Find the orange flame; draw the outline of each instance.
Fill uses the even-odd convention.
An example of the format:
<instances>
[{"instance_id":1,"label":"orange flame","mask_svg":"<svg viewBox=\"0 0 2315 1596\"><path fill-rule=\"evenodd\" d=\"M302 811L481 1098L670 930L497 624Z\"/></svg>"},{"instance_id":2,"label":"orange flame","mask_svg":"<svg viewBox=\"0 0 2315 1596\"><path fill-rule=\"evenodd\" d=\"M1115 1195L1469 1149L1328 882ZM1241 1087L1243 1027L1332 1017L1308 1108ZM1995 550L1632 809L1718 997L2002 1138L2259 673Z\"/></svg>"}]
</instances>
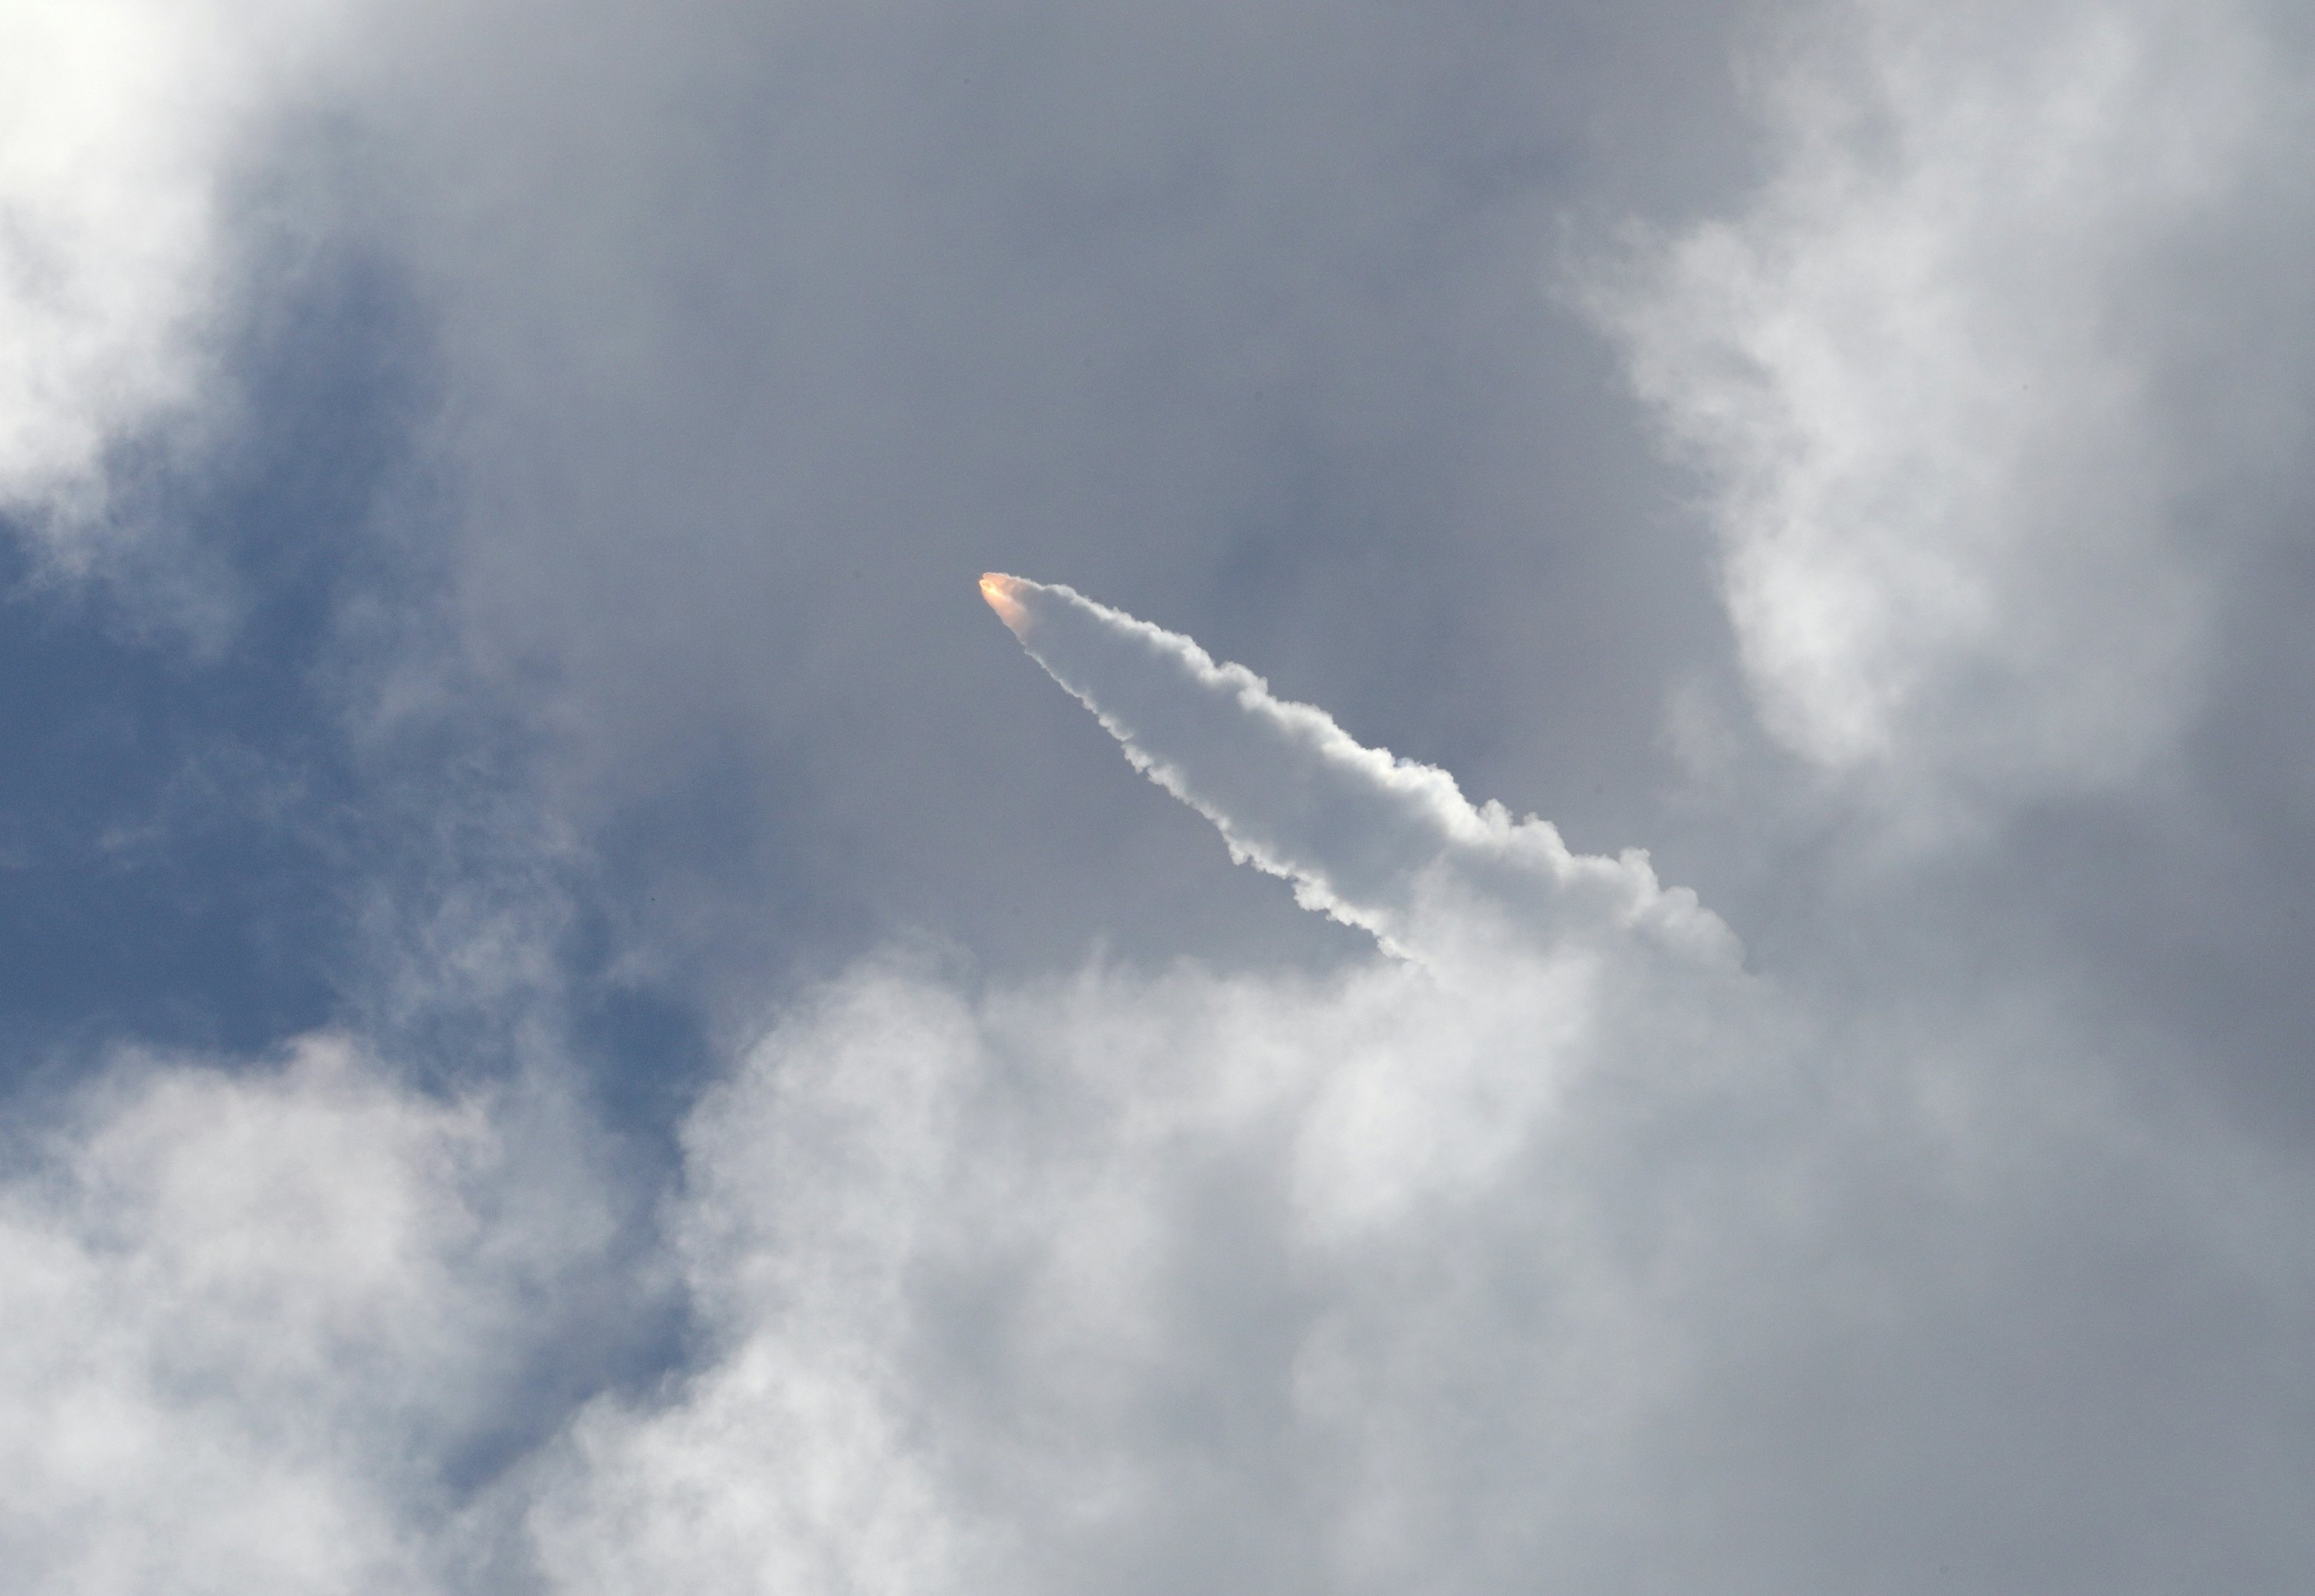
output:
<instances>
[{"instance_id":1,"label":"orange flame","mask_svg":"<svg viewBox=\"0 0 2315 1596\"><path fill-rule=\"evenodd\" d=\"M980 577L980 590L984 599L1006 625L1017 634L1028 618L1027 612L1018 595L1021 585L1017 579L1002 573L988 572Z\"/></svg>"}]
</instances>

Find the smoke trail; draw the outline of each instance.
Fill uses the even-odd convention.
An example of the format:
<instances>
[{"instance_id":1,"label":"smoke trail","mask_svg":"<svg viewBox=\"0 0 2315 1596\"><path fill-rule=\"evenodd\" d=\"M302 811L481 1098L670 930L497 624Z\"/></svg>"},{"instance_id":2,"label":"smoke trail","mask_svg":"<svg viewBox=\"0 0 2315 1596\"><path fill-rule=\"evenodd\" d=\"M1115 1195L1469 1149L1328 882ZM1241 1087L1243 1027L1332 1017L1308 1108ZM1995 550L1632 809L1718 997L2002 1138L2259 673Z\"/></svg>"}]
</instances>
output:
<instances>
[{"instance_id":1,"label":"smoke trail","mask_svg":"<svg viewBox=\"0 0 2315 1596\"><path fill-rule=\"evenodd\" d=\"M980 580L982 595L1046 671L1095 714L1137 767L1216 824L1235 859L1290 880L1299 903L1372 933L1389 950L1429 962L1500 938L1553 944L1580 932L1632 929L1716 963L1734 960L1734 935L1687 888L1663 888L1641 849L1612 858L1572 853L1551 823L1531 817L1515 820L1496 802L1473 806L1448 772L1359 744L1317 707L1276 698L1262 678L1238 664L1219 664L1193 641L1088 599L1070 588L992 572Z\"/></svg>"}]
</instances>

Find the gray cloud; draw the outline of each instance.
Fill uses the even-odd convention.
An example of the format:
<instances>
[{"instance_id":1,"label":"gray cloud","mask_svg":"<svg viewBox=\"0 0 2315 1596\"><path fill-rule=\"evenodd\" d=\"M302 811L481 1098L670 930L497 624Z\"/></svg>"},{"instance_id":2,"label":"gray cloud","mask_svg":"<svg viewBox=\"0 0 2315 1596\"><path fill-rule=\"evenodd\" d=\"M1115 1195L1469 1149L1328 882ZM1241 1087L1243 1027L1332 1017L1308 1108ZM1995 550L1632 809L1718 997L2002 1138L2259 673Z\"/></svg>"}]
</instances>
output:
<instances>
[{"instance_id":1,"label":"gray cloud","mask_svg":"<svg viewBox=\"0 0 2315 1596\"><path fill-rule=\"evenodd\" d=\"M1181 1589L1220 1582L1317 1591L1531 1588L1537 1582L1644 1589L2169 1590L2183 1581L2284 1590L2308 1549L2281 1479L2299 1479L2308 1259L2286 1236L2308 1193L2291 1168L2173 1120L2157 1127L2086 1096L2066 1070L1994 1073L1976 1048L1772 1050L1732 989L1604 1003L1568 968L1527 964L1460 989L1388 966L1317 989L1188 976L1154 983L1100 977L973 1008L940 983L868 971L786 1025L694 1122L687 1255L720 1350L667 1406L602 1406L582 1420L530 1525L548 1564L583 1589L720 1590L780 1574L807 1588ZM2023 1040L1986 1026L1975 1048Z\"/></svg>"},{"instance_id":2,"label":"gray cloud","mask_svg":"<svg viewBox=\"0 0 2315 1596\"><path fill-rule=\"evenodd\" d=\"M1696 690L1677 722L1715 844L1676 856L1764 958L1796 978L1909 997L1928 1014L2014 980L2157 1045L2115 1045L2114 1063L2231 1097L2271 1127L2310 1125L2301 1057L2315 1018L2280 969L2303 961L2310 810L2300 759L2303 664L2283 612L2302 586L2310 396L2299 359L2315 324L2295 255L2310 227L2303 26L2271 7L2067 6L2023 19L1986 8L1876 7L1808 13L1755 71L1756 91L1779 141L1773 176L1713 219L1645 238L1601 289L1636 377L1694 470L1725 550L1724 581L1751 699L1764 726L1818 774L1800 781L1746 743L1752 715L1715 689Z\"/></svg>"},{"instance_id":3,"label":"gray cloud","mask_svg":"<svg viewBox=\"0 0 2315 1596\"><path fill-rule=\"evenodd\" d=\"M2102 1037L2023 988L1929 1032L1844 999L1833 1007L1630 930L1628 916L1554 916L1524 942L1488 919L1478 961L1368 965L1324 980L1104 972L971 998L950 980L904 968L867 968L787 1018L693 1120L678 1235L718 1352L668 1405L600 1404L552 1454L529 1530L545 1564L579 1589L726 1590L752 1579L865 1589L1453 1588L2133 1590L2285 1588L2308 1551L2279 1478L2302 1476L2311 1259L2294 1219L2312 1195L2296 1167L2199 1110L2118 1090ZM1064 590L1009 583L996 599L1042 663L1099 710L1143 767L1322 906L1395 930L1392 890L1342 889L1345 857L1421 877L1480 824L1446 780L1356 749L1317 710L1276 705L1249 674ZM1433 814L1435 847L1406 851L1407 811Z\"/></svg>"},{"instance_id":4,"label":"gray cloud","mask_svg":"<svg viewBox=\"0 0 2315 1596\"><path fill-rule=\"evenodd\" d=\"M2303 1498L2311 1293L2304 1170L2183 1099L2133 1093L2104 1067L2107 1039L2015 987L1929 1030L1852 1002L1836 1007L1601 915L1422 965L1379 956L1323 977L1119 970L980 987L905 959L870 962L794 1006L689 1116L666 1235L700 1328L696 1358L660 1389L595 1397L476 1493L442 1491L440 1461L554 1320L537 1292L605 1230L565 1196L587 1166L485 1104L430 1105L326 1042L271 1077L163 1068L95 1103L58 1141L50 1175L10 1184L8 1244L42 1289L16 1395L75 1512L19 1521L26 1556L104 1590L106 1552L198 1505L205 1535L137 1587L200 1589L253 1570L293 1588L972 1590L1533 1588L2147 1591L2288 1589L2309 1554ZM1281 707L1179 640L1048 590L1029 597L1105 638L1024 620L1067 671L1087 661L1160 749L1148 763L1243 839L1264 838L1277 795L1229 761L1275 768L1280 735L1335 753L1331 781L1369 784L1383 814L1446 789L1345 743L1319 711ZM121 1436L129 1461L215 1453L235 1464L222 1492L140 1466L74 1469L77 1451ZM1140 709L1188 696L1207 734L1192 744ZM1235 747L1211 723L1235 710L1258 734Z\"/></svg>"},{"instance_id":5,"label":"gray cloud","mask_svg":"<svg viewBox=\"0 0 2315 1596\"><path fill-rule=\"evenodd\" d=\"M407 13L376 54L376 114L393 135L387 237L438 304L466 522L454 563L475 657L564 740L566 797L587 826L652 837L634 944L741 967L727 996L745 1009L767 964L927 924L1017 967L1071 957L1089 935L1160 955L1195 946L1264 958L1344 951L1233 882L1211 840L1071 754L1085 730L1023 682L953 596L991 563L1079 581L1265 659L1291 692L1334 701L1367 733L1434 760L1516 762L1514 793L1623 843L1616 808L1664 771L1652 714L1669 676L1720 649L1702 539L1654 510L1650 465L1604 350L1543 288L1564 205L1698 191L1729 161L1715 6L1610 22L1555 10L1196 6L1104 13L1024 4L973 12L700 5L644 22L558 8L552 21ZM1572 684L1548 713L1526 684Z\"/></svg>"}]
</instances>

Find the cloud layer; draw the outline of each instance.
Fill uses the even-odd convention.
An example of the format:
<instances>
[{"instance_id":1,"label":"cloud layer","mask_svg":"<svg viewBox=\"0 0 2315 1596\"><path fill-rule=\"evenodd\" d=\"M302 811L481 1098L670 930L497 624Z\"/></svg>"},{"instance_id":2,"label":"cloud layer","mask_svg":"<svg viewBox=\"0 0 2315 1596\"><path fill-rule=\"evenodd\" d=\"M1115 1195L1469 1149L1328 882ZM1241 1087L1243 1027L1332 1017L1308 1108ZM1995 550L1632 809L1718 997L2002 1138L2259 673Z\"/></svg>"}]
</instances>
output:
<instances>
[{"instance_id":1,"label":"cloud layer","mask_svg":"<svg viewBox=\"0 0 2315 1596\"><path fill-rule=\"evenodd\" d=\"M1515 893L1475 907L1490 928L1424 964L1380 956L1326 978L1115 971L984 988L922 962L878 961L797 1003L690 1114L665 1229L698 1330L690 1367L654 1390L601 1396L462 1489L452 1464L554 1324L571 1270L608 1231L566 1201L585 1166L488 1104L431 1104L330 1042L254 1077L148 1064L83 1108L5 1198L22 1314L10 1400L35 1443L9 1536L58 1590L375 1589L1061 1591L1259 1585L1290 1591L1858 1588L2107 1592L2284 1589L2311 1552L2302 1500L2315 1290L2305 1172L2179 1103L2132 1100L2089 1037L2015 990L1935 1034L1813 1006L1628 913L1638 867L1544 849L1557 878L1623 880L1619 910L1499 923L1538 904ZM1210 811L1237 847L1361 916L1391 890L1340 891L1335 862L1386 857L1411 805L1495 841L1440 773L1408 769L1179 639L1058 590L1016 586L1024 637L1103 710L1144 769Z\"/></svg>"}]
</instances>

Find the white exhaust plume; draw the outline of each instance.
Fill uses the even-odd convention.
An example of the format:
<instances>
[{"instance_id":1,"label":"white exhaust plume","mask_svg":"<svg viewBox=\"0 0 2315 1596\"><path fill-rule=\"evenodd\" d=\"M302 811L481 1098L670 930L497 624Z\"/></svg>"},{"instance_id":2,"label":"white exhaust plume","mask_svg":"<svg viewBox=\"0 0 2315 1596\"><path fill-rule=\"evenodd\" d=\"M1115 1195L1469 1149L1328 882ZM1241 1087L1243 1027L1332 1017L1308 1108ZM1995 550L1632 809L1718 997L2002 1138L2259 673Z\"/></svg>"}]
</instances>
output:
<instances>
[{"instance_id":1,"label":"white exhaust plume","mask_svg":"<svg viewBox=\"0 0 2315 1596\"><path fill-rule=\"evenodd\" d=\"M1572 853L1551 823L1531 817L1516 820L1498 802L1472 805L1448 772L1359 744L1317 707L1276 698L1262 678L1240 665L1217 662L1194 642L1091 600L1069 588L992 572L980 578L981 594L1047 672L1093 711L1140 770L1214 822L1235 859L1290 880L1301 904L1370 932L1388 949L1432 963L1473 946L1557 942L1578 931L1629 928L1714 962L1734 961L1736 940L1687 888L1663 888L1641 849L1611 858Z\"/></svg>"}]
</instances>

